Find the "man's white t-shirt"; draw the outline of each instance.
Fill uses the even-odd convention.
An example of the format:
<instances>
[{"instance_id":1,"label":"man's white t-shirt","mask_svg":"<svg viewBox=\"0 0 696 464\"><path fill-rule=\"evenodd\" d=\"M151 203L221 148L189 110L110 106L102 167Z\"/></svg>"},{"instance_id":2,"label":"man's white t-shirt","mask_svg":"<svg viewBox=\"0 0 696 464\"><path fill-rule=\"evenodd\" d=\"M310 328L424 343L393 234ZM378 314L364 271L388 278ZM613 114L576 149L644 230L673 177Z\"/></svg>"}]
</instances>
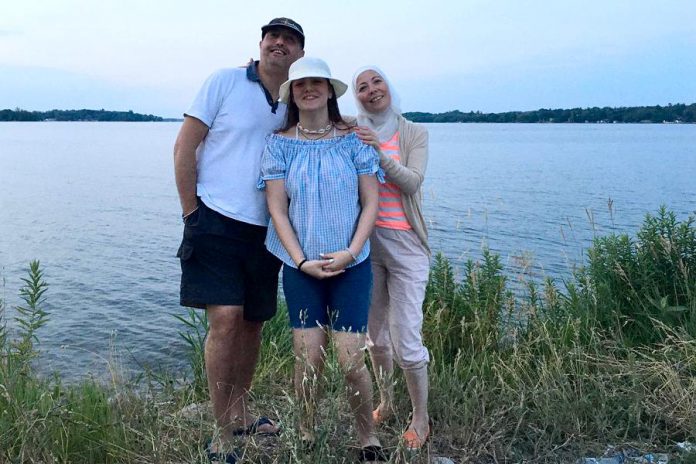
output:
<instances>
[{"instance_id":1,"label":"man's white t-shirt","mask_svg":"<svg viewBox=\"0 0 696 464\"><path fill-rule=\"evenodd\" d=\"M209 132L197 150L197 194L208 207L228 217L251 224L267 226L270 219L264 193L256 188L260 173L261 159L267 136L282 126L285 117L286 105L281 103L274 114L254 69L232 68L216 71L205 82L185 115L197 118L209 127Z\"/></svg>"}]
</instances>

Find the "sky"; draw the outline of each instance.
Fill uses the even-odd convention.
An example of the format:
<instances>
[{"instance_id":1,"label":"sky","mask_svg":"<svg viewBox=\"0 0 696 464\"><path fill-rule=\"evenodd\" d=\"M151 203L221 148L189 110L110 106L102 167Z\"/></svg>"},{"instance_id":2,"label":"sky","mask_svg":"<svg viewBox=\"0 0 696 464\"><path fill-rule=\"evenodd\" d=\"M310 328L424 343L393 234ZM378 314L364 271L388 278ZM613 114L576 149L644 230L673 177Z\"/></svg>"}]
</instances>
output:
<instances>
[{"instance_id":1,"label":"sky","mask_svg":"<svg viewBox=\"0 0 696 464\"><path fill-rule=\"evenodd\" d=\"M247 1L227 0L0 0L0 108L36 110L89 108L139 112L167 117L181 117L205 78L218 68L240 66L259 53L260 27L274 17L287 16L302 24L306 37L305 54L326 59L335 77L349 82L355 69L366 64L376 64L387 74L400 97L403 111L445 112L450 110L493 112L553 108L660 105L696 102L696 1L688 0L345 0L341 2L274 0ZM356 112L350 92L339 100L343 113Z\"/></svg>"}]
</instances>

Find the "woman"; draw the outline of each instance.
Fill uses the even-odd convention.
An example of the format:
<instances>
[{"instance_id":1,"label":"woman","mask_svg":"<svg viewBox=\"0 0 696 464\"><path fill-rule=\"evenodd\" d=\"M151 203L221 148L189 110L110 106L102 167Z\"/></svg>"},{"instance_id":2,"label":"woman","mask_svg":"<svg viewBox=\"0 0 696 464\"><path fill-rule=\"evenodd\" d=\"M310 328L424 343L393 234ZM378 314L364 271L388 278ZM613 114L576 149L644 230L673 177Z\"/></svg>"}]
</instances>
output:
<instances>
[{"instance_id":1,"label":"woman","mask_svg":"<svg viewBox=\"0 0 696 464\"><path fill-rule=\"evenodd\" d=\"M380 388L381 403L373 412L374 423L380 423L390 416L393 405L393 386L390 380L393 370L394 358L403 371L412 406L411 421L403 435L405 446L411 449L420 449L431 435L431 425L427 407L429 354L422 341L423 303L428 276L430 251L427 242L427 230L421 210L421 189L428 158L428 133L423 127L409 122L401 116L397 96L384 73L373 65L358 70L353 77L353 90L358 108L358 133L362 140L380 149L380 164L386 175L386 183L379 186L379 208L377 222L371 238L372 252L371 256L374 280L368 327L368 346Z\"/></svg>"},{"instance_id":2,"label":"woman","mask_svg":"<svg viewBox=\"0 0 696 464\"><path fill-rule=\"evenodd\" d=\"M296 395L305 408L299 425L302 438L310 447L314 441L314 413L316 401L316 387L311 380L321 378L329 330L337 349L339 363L344 373L361 448L360 458L364 461L386 460L375 432L372 417L372 390L370 373L365 364L363 351L372 280L368 240L376 220L379 160L373 148L362 143L338 112L337 98L347 90L347 85L331 76L328 66L320 59L304 57L294 63L289 70L289 79L280 87L280 99L288 105L285 127L268 138L262 162L261 188L265 185L268 204L272 219L266 242L267 249L284 262L283 286L293 332L294 351L296 358L294 382Z\"/></svg>"}]
</instances>

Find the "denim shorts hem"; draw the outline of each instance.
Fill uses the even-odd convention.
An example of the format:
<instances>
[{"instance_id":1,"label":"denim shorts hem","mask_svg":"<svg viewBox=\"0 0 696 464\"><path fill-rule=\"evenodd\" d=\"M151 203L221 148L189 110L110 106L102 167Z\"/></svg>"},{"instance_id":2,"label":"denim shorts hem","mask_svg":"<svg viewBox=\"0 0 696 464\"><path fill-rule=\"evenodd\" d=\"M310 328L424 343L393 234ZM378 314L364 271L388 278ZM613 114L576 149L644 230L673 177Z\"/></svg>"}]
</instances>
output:
<instances>
[{"instance_id":1,"label":"denim shorts hem","mask_svg":"<svg viewBox=\"0 0 696 464\"><path fill-rule=\"evenodd\" d=\"M322 280L316 279L290 266L283 266L283 285L291 327L295 329L305 329L319 327L330 328L335 331L359 333L366 333L372 285L372 272L370 258L355 266L346 269L344 273L334 277Z\"/></svg>"}]
</instances>

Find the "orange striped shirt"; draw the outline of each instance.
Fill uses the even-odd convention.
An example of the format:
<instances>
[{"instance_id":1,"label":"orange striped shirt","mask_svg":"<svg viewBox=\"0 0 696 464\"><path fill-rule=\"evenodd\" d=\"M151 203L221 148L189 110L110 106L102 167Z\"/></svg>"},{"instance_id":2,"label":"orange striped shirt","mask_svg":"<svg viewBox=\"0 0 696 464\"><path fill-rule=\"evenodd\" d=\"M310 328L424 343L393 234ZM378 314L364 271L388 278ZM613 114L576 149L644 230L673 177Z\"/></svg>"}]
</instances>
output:
<instances>
[{"instance_id":1,"label":"orange striped shirt","mask_svg":"<svg viewBox=\"0 0 696 464\"><path fill-rule=\"evenodd\" d=\"M389 181L388 175L384 184L380 184L379 189L379 204L378 215L376 225L378 227L401 230L410 230L411 227L404 213L400 187ZM380 146L382 153L400 163L399 138L398 131L390 140L381 144Z\"/></svg>"}]
</instances>

